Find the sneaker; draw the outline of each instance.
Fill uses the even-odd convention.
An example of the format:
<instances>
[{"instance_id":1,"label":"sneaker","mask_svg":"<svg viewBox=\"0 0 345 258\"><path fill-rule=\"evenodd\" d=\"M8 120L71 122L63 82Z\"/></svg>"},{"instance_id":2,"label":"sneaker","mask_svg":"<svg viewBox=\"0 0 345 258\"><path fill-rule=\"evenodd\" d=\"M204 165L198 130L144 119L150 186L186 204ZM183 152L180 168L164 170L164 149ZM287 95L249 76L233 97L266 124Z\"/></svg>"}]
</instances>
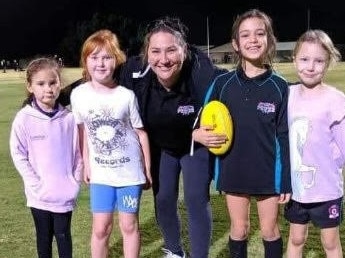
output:
<instances>
[{"instance_id":1,"label":"sneaker","mask_svg":"<svg viewBox=\"0 0 345 258\"><path fill-rule=\"evenodd\" d=\"M175 254L169 250L164 248L162 248L162 250L165 254L166 255L162 258L187 258L185 253L183 251L183 256L182 256Z\"/></svg>"}]
</instances>

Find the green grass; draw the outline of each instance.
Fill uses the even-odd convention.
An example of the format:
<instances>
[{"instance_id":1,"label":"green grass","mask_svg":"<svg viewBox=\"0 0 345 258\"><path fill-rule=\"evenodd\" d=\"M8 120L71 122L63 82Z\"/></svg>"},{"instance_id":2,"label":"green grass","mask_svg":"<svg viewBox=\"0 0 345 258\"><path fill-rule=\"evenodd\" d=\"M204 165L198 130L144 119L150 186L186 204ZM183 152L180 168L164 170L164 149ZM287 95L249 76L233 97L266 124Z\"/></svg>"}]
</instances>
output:
<instances>
[{"instance_id":1,"label":"green grass","mask_svg":"<svg viewBox=\"0 0 345 258\"><path fill-rule=\"evenodd\" d=\"M0 258L21 258L36 257L35 235L33 223L30 212L26 206L22 180L13 166L9 153L8 141L10 128L13 117L20 107L25 96L24 85L25 72L16 72L9 71L5 73L0 72L0 166ZM152 195L152 191L145 191L141 200L140 223L142 238L141 258L152 258L161 257L162 239L155 222ZM73 214L72 228L74 251L74 258L90 258L90 253L89 243L91 226L91 217L88 204L88 188L83 185L78 201L78 205ZM211 200L213 212L213 228L212 245L210 251L210 258L223 258L228 257L228 250L227 246L229 225L224 196L220 195L212 188ZM263 257L263 249L258 227L258 219L255 205L253 201L251 216L251 228L249 246L249 257ZM319 231L311 227L304 257L310 258L324 256L319 238ZM326 81L345 91L345 63L341 63L329 72ZM122 257L122 242L116 222L110 244L110 257ZM290 81L297 81L292 64L279 64L275 69ZM187 251L188 243L186 219L186 212L183 202L183 196L181 192L180 205L183 239ZM67 68L64 72L65 83L67 84L78 78L81 74L80 69ZM288 232L288 223L281 217L281 227L285 245ZM345 228L344 223L341 227L342 242L345 243ZM55 257L58 257L54 246Z\"/></svg>"}]
</instances>

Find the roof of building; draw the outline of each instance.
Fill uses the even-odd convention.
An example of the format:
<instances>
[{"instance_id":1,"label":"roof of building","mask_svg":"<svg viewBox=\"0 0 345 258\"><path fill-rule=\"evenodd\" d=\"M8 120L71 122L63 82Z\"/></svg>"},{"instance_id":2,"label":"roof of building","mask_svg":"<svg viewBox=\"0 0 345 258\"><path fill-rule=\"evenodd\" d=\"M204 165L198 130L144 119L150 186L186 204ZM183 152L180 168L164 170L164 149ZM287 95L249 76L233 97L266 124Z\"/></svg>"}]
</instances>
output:
<instances>
[{"instance_id":1,"label":"roof of building","mask_svg":"<svg viewBox=\"0 0 345 258\"><path fill-rule=\"evenodd\" d=\"M231 44L229 43L227 43L225 44L211 48L209 50L210 53L221 53L230 52L233 50ZM288 42L277 42L276 50L279 51L289 50L293 50L294 47L296 43L295 41L290 41ZM207 49L208 48L204 49L207 50Z\"/></svg>"},{"instance_id":2,"label":"roof of building","mask_svg":"<svg viewBox=\"0 0 345 258\"><path fill-rule=\"evenodd\" d=\"M207 48L211 49L214 48L214 45L208 45L210 46L206 45L198 45L194 46L201 50L205 52L209 49Z\"/></svg>"}]
</instances>

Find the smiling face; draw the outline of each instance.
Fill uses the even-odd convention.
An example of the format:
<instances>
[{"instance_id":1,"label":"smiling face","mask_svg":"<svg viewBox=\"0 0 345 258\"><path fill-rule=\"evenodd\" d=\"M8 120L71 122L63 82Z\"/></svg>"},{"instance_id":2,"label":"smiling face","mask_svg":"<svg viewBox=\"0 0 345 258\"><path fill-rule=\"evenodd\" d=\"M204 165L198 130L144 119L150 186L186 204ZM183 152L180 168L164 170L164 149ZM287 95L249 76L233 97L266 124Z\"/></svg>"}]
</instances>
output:
<instances>
[{"instance_id":1,"label":"smiling face","mask_svg":"<svg viewBox=\"0 0 345 258\"><path fill-rule=\"evenodd\" d=\"M312 88L322 83L322 80L328 68L329 56L327 52L321 45L317 43L307 42L303 42L300 47L294 58L294 62L299 78L304 85L309 88Z\"/></svg>"},{"instance_id":2,"label":"smiling face","mask_svg":"<svg viewBox=\"0 0 345 258\"><path fill-rule=\"evenodd\" d=\"M113 74L116 67L116 62L115 58L106 51L104 47L100 49L96 48L87 57L86 63L87 69L91 77L92 82L110 87L114 85L113 82Z\"/></svg>"},{"instance_id":3,"label":"smiling face","mask_svg":"<svg viewBox=\"0 0 345 258\"><path fill-rule=\"evenodd\" d=\"M178 42L177 38L172 34L168 32L159 31L159 32L152 34L149 41L147 56L148 58L148 62L152 70L157 76L158 80L164 87L169 88L177 81L185 58L185 50Z\"/></svg>"},{"instance_id":4,"label":"smiling face","mask_svg":"<svg viewBox=\"0 0 345 258\"><path fill-rule=\"evenodd\" d=\"M33 74L31 78L31 82L27 84L27 90L34 95L37 103L41 109L48 112L53 110L55 102L59 95L61 89L59 76L55 70L49 68L45 68L40 70Z\"/></svg>"},{"instance_id":5,"label":"smiling face","mask_svg":"<svg viewBox=\"0 0 345 258\"><path fill-rule=\"evenodd\" d=\"M261 64L266 54L267 48L267 34L266 30L265 25L262 19L254 17L243 20L239 27L238 36L238 43L233 39L232 44L235 50L240 53L242 57L246 62L250 62L254 64Z\"/></svg>"}]
</instances>

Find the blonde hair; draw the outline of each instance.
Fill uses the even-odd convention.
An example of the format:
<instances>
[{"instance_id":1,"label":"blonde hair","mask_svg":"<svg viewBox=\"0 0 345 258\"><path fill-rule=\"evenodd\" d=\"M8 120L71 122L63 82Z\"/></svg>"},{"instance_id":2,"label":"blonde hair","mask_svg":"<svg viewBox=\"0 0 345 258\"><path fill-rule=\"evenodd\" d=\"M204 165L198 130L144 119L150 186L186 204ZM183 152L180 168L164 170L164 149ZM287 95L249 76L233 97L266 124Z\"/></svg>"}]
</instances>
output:
<instances>
[{"instance_id":1,"label":"blonde hair","mask_svg":"<svg viewBox=\"0 0 345 258\"><path fill-rule=\"evenodd\" d=\"M321 30L317 29L315 30L308 30L301 35L297 41L293 51L293 57L295 58L301 47L302 43L307 42L312 43L319 44L325 49L328 54L327 67L331 65L333 65L341 59L341 55L337 48L334 45L331 39L326 32L325 32Z\"/></svg>"}]
</instances>

